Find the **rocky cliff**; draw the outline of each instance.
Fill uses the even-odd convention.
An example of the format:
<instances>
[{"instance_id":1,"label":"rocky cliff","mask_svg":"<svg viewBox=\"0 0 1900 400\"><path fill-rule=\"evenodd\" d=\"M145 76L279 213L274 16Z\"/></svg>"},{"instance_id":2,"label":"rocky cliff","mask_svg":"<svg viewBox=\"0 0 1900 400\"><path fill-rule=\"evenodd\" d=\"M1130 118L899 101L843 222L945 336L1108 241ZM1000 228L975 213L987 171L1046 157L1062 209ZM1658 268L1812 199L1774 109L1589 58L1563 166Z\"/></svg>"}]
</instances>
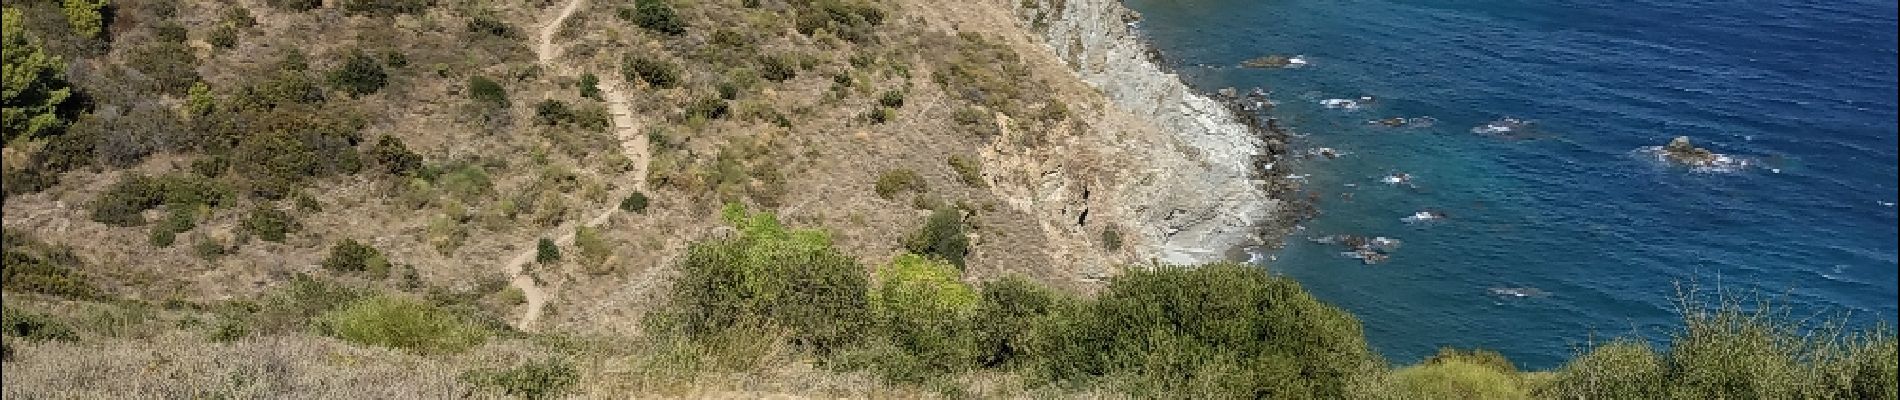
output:
<instances>
[{"instance_id":1,"label":"rocky cliff","mask_svg":"<svg viewBox=\"0 0 1900 400\"><path fill-rule=\"evenodd\" d=\"M1131 138L1103 145L1116 146L1132 161L1130 175L1108 191L1128 226L1137 228L1142 253L1166 263L1193 263L1217 260L1233 249L1260 243L1263 232L1278 232L1283 224L1282 202L1269 194L1253 166L1266 159L1261 136L1221 102L1199 94L1150 58L1150 50L1130 26L1139 17L1116 0L1046 0L1013 4L1018 18L1083 80L1098 90L1116 110L1152 124L1160 136Z\"/></svg>"}]
</instances>

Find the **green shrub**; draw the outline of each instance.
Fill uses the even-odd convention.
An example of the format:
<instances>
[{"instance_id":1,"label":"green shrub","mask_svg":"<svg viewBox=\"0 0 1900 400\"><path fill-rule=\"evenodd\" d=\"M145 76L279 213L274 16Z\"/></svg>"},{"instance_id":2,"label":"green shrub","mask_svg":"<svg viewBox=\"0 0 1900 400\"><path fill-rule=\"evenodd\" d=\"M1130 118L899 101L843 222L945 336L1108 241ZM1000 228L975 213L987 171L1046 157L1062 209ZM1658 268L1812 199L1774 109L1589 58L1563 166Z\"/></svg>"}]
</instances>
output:
<instances>
[{"instance_id":1,"label":"green shrub","mask_svg":"<svg viewBox=\"0 0 1900 400\"><path fill-rule=\"evenodd\" d=\"M499 370L482 370L472 371L462 376L462 380L478 386L488 387L501 392L505 395L532 400L558 398L579 381L579 373L568 360L557 358L550 358L544 360L532 361L516 367Z\"/></svg>"},{"instance_id":2,"label":"green shrub","mask_svg":"<svg viewBox=\"0 0 1900 400\"><path fill-rule=\"evenodd\" d=\"M901 108L905 103L905 92L898 90L890 90L882 93L878 101L881 106L892 108Z\"/></svg>"},{"instance_id":3,"label":"green shrub","mask_svg":"<svg viewBox=\"0 0 1900 400\"><path fill-rule=\"evenodd\" d=\"M75 35L85 38L98 38L105 27L107 6L111 4L109 0L63 0L63 7L67 20Z\"/></svg>"},{"instance_id":4,"label":"green shrub","mask_svg":"<svg viewBox=\"0 0 1900 400\"><path fill-rule=\"evenodd\" d=\"M538 240L536 250L536 262L542 264L548 264L558 262L561 258L560 250L553 240L546 238L542 238Z\"/></svg>"},{"instance_id":5,"label":"green shrub","mask_svg":"<svg viewBox=\"0 0 1900 400\"><path fill-rule=\"evenodd\" d=\"M928 190L923 178L914 171L907 169L895 169L886 171L879 176L874 187L876 194L885 199L893 199L897 193L905 191L924 192Z\"/></svg>"},{"instance_id":6,"label":"green shrub","mask_svg":"<svg viewBox=\"0 0 1900 400\"><path fill-rule=\"evenodd\" d=\"M833 247L829 236L822 231L785 229L770 214L749 214L736 205L727 207L724 218L740 232L738 237L706 241L692 245L681 262L669 312L684 332L693 337L712 337L730 329L743 329L761 321L787 330L793 343L823 354L859 340L871 323L866 304L867 283L863 268Z\"/></svg>"},{"instance_id":7,"label":"green shrub","mask_svg":"<svg viewBox=\"0 0 1900 400\"><path fill-rule=\"evenodd\" d=\"M1118 251L1123 247L1124 243L1122 235L1119 230L1113 227L1105 227L1102 232L1101 243L1104 249L1110 251Z\"/></svg>"},{"instance_id":8,"label":"green shrub","mask_svg":"<svg viewBox=\"0 0 1900 400\"><path fill-rule=\"evenodd\" d=\"M880 106L871 109L866 112L863 117L866 121L872 124L882 124L895 119L896 117L894 110Z\"/></svg>"},{"instance_id":9,"label":"green shrub","mask_svg":"<svg viewBox=\"0 0 1900 400\"><path fill-rule=\"evenodd\" d=\"M241 226L244 231L261 239L267 241L280 243L287 239L288 233L298 229L299 225L295 219L286 212L272 205L261 204L250 212L242 222Z\"/></svg>"},{"instance_id":10,"label":"green shrub","mask_svg":"<svg viewBox=\"0 0 1900 400\"><path fill-rule=\"evenodd\" d=\"M1039 355L1036 341L1039 329L1053 324L1051 318L1060 310L1072 310L1075 306L1073 299L1065 298L1047 288L1018 276L1009 276L1002 279L985 283L981 289L982 302L974 325L978 365L989 367L1010 367L1032 361Z\"/></svg>"},{"instance_id":11,"label":"green shrub","mask_svg":"<svg viewBox=\"0 0 1900 400\"><path fill-rule=\"evenodd\" d=\"M629 212L644 213L649 204L649 199L644 193L636 191L623 199L619 206L621 210Z\"/></svg>"},{"instance_id":12,"label":"green shrub","mask_svg":"<svg viewBox=\"0 0 1900 400\"><path fill-rule=\"evenodd\" d=\"M58 56L46 51L38 39L27 34L25 16L20 10L10 6L4 9L4 24L0 28L0 48L4 48L2 63L5 67L4 98L0 98L0 108L4 113L4 118L0 120L0 132L4 132L4 139L8 144L18 137L41 137L61 132L74 116L65 110L66 102L72 97L73 91L65 79L66 63Z\"/></svg>"},{"instance_id":13,"label":"green shrub","mask_svg":"<svg viewBox=\"0 0 1900 400\"><path fill-rule=\"evenodd\" d=\"M632 82L644 82L656 88L670 88L676 86L681 80L678 67L672 63L649 56L638 56L629 54L623 58L621 71L627 81Z\"/></svg>"},{"instance_id":14,"label":"green shrub","mask_svg":"<svg viewBox=\"0 0 1900 400\"><path fill-rule=\"evenodd\" d=\"M602 99L599 78L594 74L590 72L582 75L579 80L579 93L582 97L590 99L598 100Z\"/></svg>"},{"instance_id":15,"label":"green shrub","mask_svg":"<svg viewBox=\"0 0 1900 400\"><path fill-rule=\"evenodd\" d=\"M1391 395L1399 399L1452 399L1497 400L1530 399L1529 394L1513 371L1499 370L1493 366L1462 359L1450 359L1399 369L1392 374Z\"/></svg>"},{"instance_id":16,"label":"green shrub","mask_svg":"<svg viewBox=\"0 0 1900 400\"><path fill-rule=\"evenodd\" d=\"M904 254L879 271L881 285L872 294L870 303L883 331L888 332L891 343L914 357L912 361L882 368L884 376L895 380L917 382L929 377L960 371L975 366L978 355L978 336L973 334L970 326L980 304L978 293L960 281L957 266L911 254Z\"/></svg>"},{"instance_id":17,"label":"green shrub","mask_svg":"<svg viewBox=\"0 0 1900 400\"><path fill-rule=\"evenodd\" d=\"M188 90L187 99L187 110L191 116L197 117L206 115L216 110L217 102L216 97L212 94L208 85L202 82L197 82Z\"/></svg>"},{"instance_id":18,"label":"green shrub","mask_svg":"<svg viewBox=\"0 0 1900 400\"><path fill-rule=\"evenodd\" d=\"M449 312L413 298L386 294L363 298L341 308L323 313L318 319L319 326L329 335L354 343L395 348L430 354L459 352L483 343L490 334L485 329Z\"/></svg>"},{"instance_id":19,"label":"green shrub","mask_svg":"<svg viewBox=\"0 0 1900 400\"><path fill-rule=\"evenodd\" d=\"M10 336L36 341L56 340L65 341L76 341L79 337L68 324L56 320L44 314L23 312L8 308L0 310L0 333Z\"/></svg>"},{"instance_id":20,"label":"green shrub","mask_svg":"<svg viewBox=\"0 0 1900 400\"><path fill-rule=\"evenodd\" d=\"M229 318L242 320L247 330L263 334L276 334L305 331L322 315L361 299L364 295L363 291L301 274L297 274L284 284L264 293L256 302L236 301L225 304L222 311Z\"/></svg>"},{"instance_id":21,"label":"green shrub","mask_svg":"<svg viewBox=\"0 0 1900 400\"><path fill-rule=\"evenodd\" d=\"M688 119L696 118L713 119L720 119L726 117L729 113L729 104L724 100L717 97L704 97L688 105L685 112Z\"/></svg>"},{"instance_id":22,"label":"green shrub","mask_svg":"<svg viewBox=\"0 0 1900 400\"><path fill-rule=\"evenodd\" d=\"M469 77L468 84L470 98L480 103L501 108L507 107L510 103L507 93L500 84L486 77L477 75Z\"/></svg>"},{"instance_id":23,"label":"green shrub","mask_svg":"<svg viewBox=\"0 0 1900 400\"><path fill-rule=\"evenodd\" d=\"M325 268L333 271L348 272L366 272L375 277L383 277L388 275L391 265L382 252L371 246L360 243L352 239L346 239L333 246L327 258L322 261L321 265Z\"/></svg>"},{"instance_id":24,"label":"green shrub","mask_svg":"<svg viewBox=\"0 0 1900 400\"><path fill-rule=\"evenodd\" d=\"M768 80L776 82L781 82L795 78L798 74L798 69L796 63L790 56L784 55L760 55L757 59L760 66L760 76Z\"/></svg>"},{"instance_id":25,"label":"green shrub","mask_svg":"<svg viewBox=\"0 0 1900 400\"><path fill-rule=\"evenodd\" d=\"M130 50L128 65L135 69L148 79L154 89L167 94L184 95L192 85L202 80L197 72L199 62L193 49L183 42L165 41L152 41Z\"/></svg>"},{"instance_id":26,"label":"green shrub","mask_svg":"<svg viewBox=\"0 0 1900 400\"><path fill-rule=\"evenodd\" d=\"M903 243L904 247L913 253L937 257L947 261L961 269L965 266L965 258L969 251L969 242L962 212L953 208L944 207L932 212L920 230L904 238Z\"/></svg>"},{"instance_id":27,"label":"green shrub","mask_svg":"<svg viewBox=\"0 0 1900 400\"><path fill-rule=\"evenodd\" d=\"M226 24L219 25L207 33L206 41L210 44L218 48L228 49L233 48L238 44L240 30L236 25Z\"/></svg>"},{"instance_id":28,"label":"green shrub","mask_svg":"<svg viewBox=\"0 0 1900 400\"><path fill-rule=\"evenodd\" d=\"M1288 278L1271 276L1258 266L1226 263L1187 268L1165 267L1149 270L1135 269L1113 279L1106 290L1082 312L1051 329L1049 359L1041 364L1044 373L1057 379L1115 375L1132 379L1136 396L1178 395L1196 397L1342 398L1352 381L1376 370L1378 362L1367 347L1357 321L1344 311L1316 300Z\"/></svg>"},{"instance_id":29,"label":"green shrub","mask_svg":"<svg viewBox=\"0 0 1900 400\"><path fill-rule=\"evenodd\" d=\"M576 118L574 112L565 102L554 99L545 99L535 104L534 108L536 117L535 122L540 125L554 126L572 122Z\"/></svg>"},{"instance_id":30,"label":"green shrub","mask_svg":"<svg viewBox=\"0 0 1900 400\"><path fill-rule=\"evenodd\" d=\"M146 223L142 212L163 205L176 208L195 208L201 206L220 206L233 200L233 192L221 183L210 179L185 174L172 174L154 178L140 175L129 175L112 185L89 205L93 221L119 226L138 226Z\"/></svg>"},{"instance_id":31,"label":"green shrub","mask_svg":"<svg viewBox=\"0 0 1900 400\"><path fill-rule=\"evenodd\" d=\"M170 207L166 218L152 227L150 238L152 244L159 247L170 247L176 239L176 234L185 232L195 228L196 211L194 207L186 206Z\"/></svg>"},{"instance_id":32,"label":"green shrub","mask_svg":"<svg viewBox=\"0 0 1900 400\"><path fill-rule=\"evenodd\" d=\"M574 246L579 249L580 260L589 265L598 265L604 262L612 254L612 247L602 235L600 229L592 227L576 227Z\"/></svg>"},{"instance_id":33,"label":"green shrub","mask_svg":"<svg viewBox=\"0 0 1900 400\"><path fill-rule=\"evenodd\" d=\"M621 8L617 14L621 19L626 20L648 30L669 35L676 35L684 33L686 26L685 22L665 0L636 0L633 9Z\"/></svg>"},{"instance_id":34,"label":"green shrub","mask_svg":"<svg viewBox=\"0 0 1900 400\"><path fill-rule=\"evenodd\" d=\"M467 31L473 33L484 34L506 39L516 39L520 38L519 33L513 26L493 15L485 13L478 13L470 19L467 25Z\"/></svg>"},{"instance_id":35,"label":"green shrub","mask_svg":"<svg viewBox=\"0 0 1900 400\"><path fill-rule=\"evenodd\" d=\"M381 166L383 171L393 175L406 176L413 174L423 167L423 157L408 149L404 143L398 138L388 135L380 137L377 141L369 150L369 156Z\"/></svg>"},{"instance_id":36,"label":"green shrub","mask_svg":"<svg viewBox=\"0 0 1900 400\"><path fill-rule=\"evenodd\" d=\"M52 246L34 239L22 233L7 229L0 234L4 236L4 247L0 251L0 288L10 292L30 292L56 296L83 298L95 297L101 292L74 269L82 265L81 260L68 248Z\"/></svg>"},{"instance_id":37,"label":"green shrub","mask_svg":"<svg viewBox=\"0 0 1900 400\"><path fill-rule=\"evenodd\" d=\"M821 30L827 31L849 41L861 43L869 41L872 37L872 30L883 22L885 15L883 11L874 5L862 1L840 0L818 0L799 3L794 20L794 26L797 32L806 35L811 35Z\"/></svg>"},{"instance_id":38,"label":"green shrub","mask_svg":"<svg viewBox=\"0 0 1900 400\"><path fill-rule=\"evenodd\" d=\"M354 50L337 69L330 72L328 78L331 85L355 97L374 93L386 86L388 77L381 62L360 50Z\"/></svg>"},{"instance_id":39,"label":"green shrub","mask_svg":"<svg viewBox=\"0 0 1900 400\"><path fill-rule=\"evenodd\" d=\"M323 4L323 0L266 0L265 3L270 6L276 8L294 11L306 11L321 8Z\"/></svg>"},{"instance_id":40,"label":"green shrub","mask_svg":"<svg viewBox=\"0 0 1900 400\"><path fill-rule=\"evenodd\" d=\"M1693 300L1683 300L1684 326L1672 335L1670 349L1660 353L1641 342L1617 341L1580 355L1562 368L1540 394L1552 398L1824 398L1893 399L1900 388L1896 375L1894 338L1884 325L1849 334L1837 321L1815 327L1805 326L1780 306L1766 301L1745 306L1725 295L1713 309Z\"/></svg>"},{"instance_id":41,"label":"green shrub","mask_svg":"<svg viewBox=\"0 0 1900 400\"><path fill-rule=\"evenodd\" d=\"M364 14L385 17L400 14L419 14L434 5L434 0L341 0L341 9L354 14Z\"/></svg>"}]
</instances>

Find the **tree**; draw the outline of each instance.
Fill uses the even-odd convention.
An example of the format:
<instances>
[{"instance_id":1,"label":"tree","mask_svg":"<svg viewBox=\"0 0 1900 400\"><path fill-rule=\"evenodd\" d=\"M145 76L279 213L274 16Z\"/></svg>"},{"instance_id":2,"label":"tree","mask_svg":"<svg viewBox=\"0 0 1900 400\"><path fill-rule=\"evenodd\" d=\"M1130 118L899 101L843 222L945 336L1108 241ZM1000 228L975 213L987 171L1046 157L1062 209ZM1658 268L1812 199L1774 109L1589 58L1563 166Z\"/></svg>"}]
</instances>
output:
<instances>
[{"instance_id":1,"label":"tree","mask_svg":"<svg viewBox=\"0 0 1900 400\"><path fill-rule=\"evenodd\" d=\"M64 11L74 34L86 38L96 38L102 33L105 23L104 10L111 0L64 0L63 5Z\"/></svg>"},{"instance_id":2,"label":"tree","mask_svg":"<svg viewBox=\"0 0 1900 400\"><path fill-rule=\"evenodd\" d=\"M5 8L0 49L0 60L4 65L4 92L0 99L0 130L4 130L5 140L10 141L18 137L38 137L60 132L70 121L60 113L73 92L63 76L67 64L57 56L47 53L36 38L29 37L24 27L24 18L18 9Z\"/></svg>"}]
</instances>

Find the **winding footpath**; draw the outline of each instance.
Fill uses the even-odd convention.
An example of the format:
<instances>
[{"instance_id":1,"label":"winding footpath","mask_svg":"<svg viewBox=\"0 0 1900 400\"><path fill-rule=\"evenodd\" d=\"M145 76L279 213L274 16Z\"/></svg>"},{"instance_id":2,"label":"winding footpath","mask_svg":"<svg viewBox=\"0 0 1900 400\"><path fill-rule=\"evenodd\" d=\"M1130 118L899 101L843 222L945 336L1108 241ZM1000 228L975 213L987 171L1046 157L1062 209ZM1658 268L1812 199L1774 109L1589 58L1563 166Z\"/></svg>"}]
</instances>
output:
<instances>
[{"instance_id":1,"label":"winding footpath","mask_svg":"<svg viewBox=\"0 0 1900 400\"><path fill-rule=\"evenodd\" d=\"M612 131L620 143L624 155L633 163L633 184L615 190L609 197L608 203L590 219L565 222L528 243L524 250L508 260L502 269L510 279L510 285L523 293L526 301L525 309L514 325L519 330L532 331L544 313L550 293L525 272L528 264L535 262L538 239L551 237L557 245L564 248L572 245L579 227L596 227L606 224L619 210L618 203L635 191L645 191L647 187L646 179L650 156L647 139L639 132L626 92L626 85L606 73L599 87L611 115ZM570 0L556 16L541 27L536 48L537 59L544 69L555 75L566 75L574 70L574 66L557 63L559 49L553 42L567 19L585 4L585 0Z\"/></svg>"}]
</instances>

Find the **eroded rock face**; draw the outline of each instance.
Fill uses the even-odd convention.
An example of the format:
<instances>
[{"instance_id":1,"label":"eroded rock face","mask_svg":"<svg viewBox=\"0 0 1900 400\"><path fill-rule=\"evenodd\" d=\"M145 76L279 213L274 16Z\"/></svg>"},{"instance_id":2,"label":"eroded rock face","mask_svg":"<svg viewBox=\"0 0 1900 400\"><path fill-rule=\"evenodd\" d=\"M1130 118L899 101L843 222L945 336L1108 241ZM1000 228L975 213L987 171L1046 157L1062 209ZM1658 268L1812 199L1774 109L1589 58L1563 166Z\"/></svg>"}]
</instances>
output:
<instances>
[{"instance_id":1,"label":"eroded rock face","mask_svg":"<svg viewBox=\"0 0 1900 400\"><path fill-rule=\"evenodd\" d=\"M1719 160L1719 155L1709 150L1694 146L1686 136L1677 136L1663 147L1663 155L1669 161L1693 167L1705 167L1715 165Z\"/></svg>"},{"instance_id":2,"label":"eroded rock face","mask_svg":"<svg viewBox=\"0 0 1900 400\"><path fill-rule=\"evenodd\" d=\"M1107 203L1121 208L1105 214L1123 216L1139 252L1159 262L1183 264L1209 262L1225 258L1233 249L1262 243L1260 233L1266 225L1279 223L1282 202L1269 196L1250 166L1263 155L1263 143L1258 134L1221 103L1194 92L1179 79L1150 60L1150 49L1131 31L1129 22L1139 19L1117 0L1066 0L1059 5L1018 10L1026 25L1037 24L1042 41L1072 68L1082 80L1100 90L1116 109L1154 124L1160 136L1127 139L1116 151L1128 158L1134 168L1122 179L1096 193L1115 198Z\"/></svg>"}]
</instances>

